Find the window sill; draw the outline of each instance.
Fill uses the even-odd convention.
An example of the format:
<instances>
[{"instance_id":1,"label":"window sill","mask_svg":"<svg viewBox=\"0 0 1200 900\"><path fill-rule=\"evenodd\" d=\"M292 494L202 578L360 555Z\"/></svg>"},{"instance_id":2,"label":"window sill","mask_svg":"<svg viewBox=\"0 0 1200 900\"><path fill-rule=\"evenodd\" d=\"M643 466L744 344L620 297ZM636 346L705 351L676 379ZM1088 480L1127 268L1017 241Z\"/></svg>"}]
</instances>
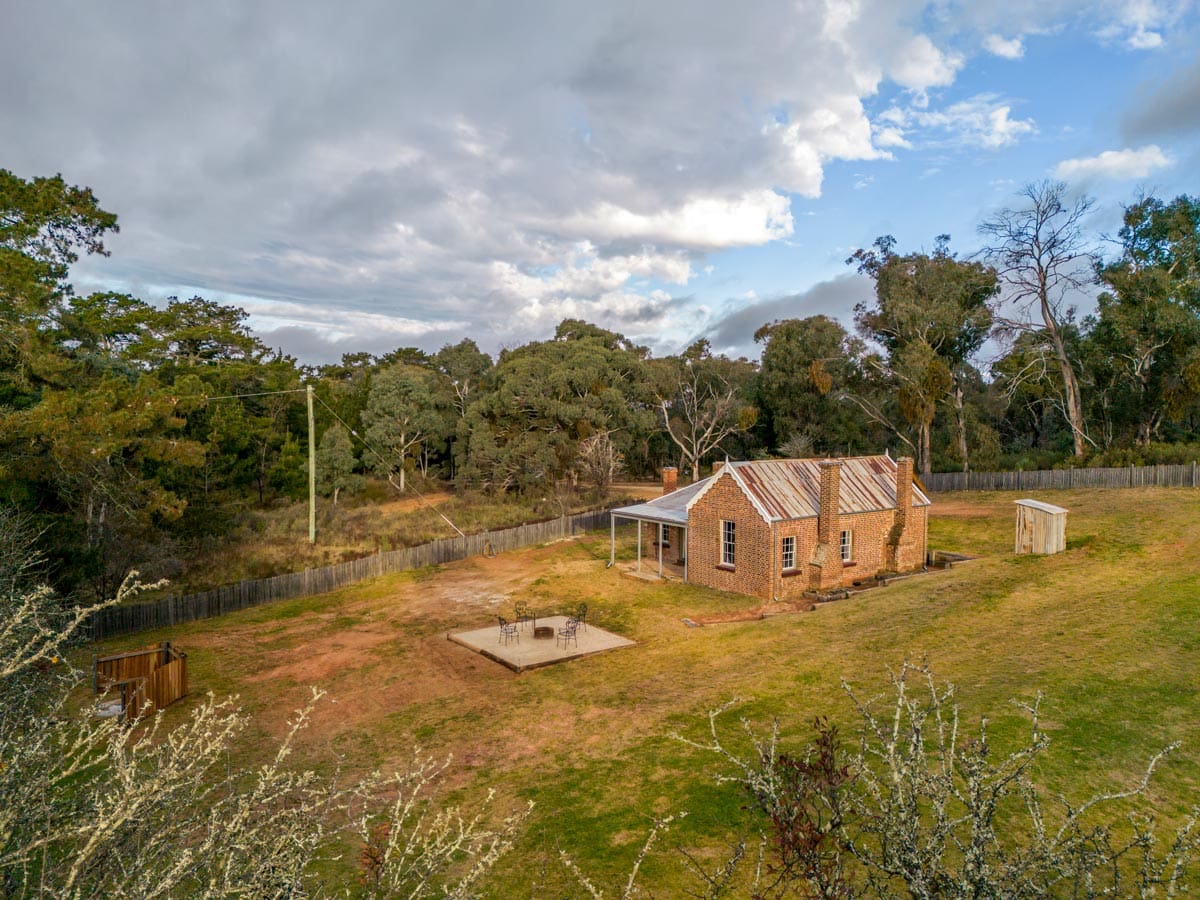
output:
<instances>
[{"instance_id":1,"label":"window sill","mask_svg":"<svg viewBox=\"0 0 1200 900\"><path fill-rule=\"evenodd\" d=\"M843 568L853 568L858 564L854 561L843 561Z\"/></svg>"},{"instance_id":2,"label":"window sill","mask_svg":"<svg viewBox=\"0 0 1200 900\"><path fill-rule=\"evenodd\" d=\"M798 568L792 568L790 569L786 569L782 571L782 578L789 578L794 577L802 573Z\"/></svg>"},{"instance_id":3,"label":"window sill","mask_svg":"<svg viewBox=\"0 0 1200 900\"><path fill-rule=\"evenodd\" d=\"M735 572L735 566L727 564L721 563L723 564L718 564L715 568L722 571Z\"/></svg>"}]
</instances>

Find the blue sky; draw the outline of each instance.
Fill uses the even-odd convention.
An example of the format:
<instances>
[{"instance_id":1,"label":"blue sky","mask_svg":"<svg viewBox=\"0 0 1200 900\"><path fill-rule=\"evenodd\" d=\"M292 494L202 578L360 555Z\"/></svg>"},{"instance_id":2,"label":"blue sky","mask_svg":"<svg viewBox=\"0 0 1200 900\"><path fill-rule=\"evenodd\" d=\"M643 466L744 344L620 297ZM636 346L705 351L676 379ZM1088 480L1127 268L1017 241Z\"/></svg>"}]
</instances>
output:
<instances>
[{"instance_id":1,"label":"blue sky","mask_svg":"<svg viewBox=\"0 0 1200 900\"><path fill-rule=\"evenodd\" d=\"M122 289L151 300L196 294L245 307L262 338L310 363L413 344L431 350L469 335L489 351L547 337L565 316L592 320L668 354L705 335L723 352L754 356L753 331L771 319L826 313L845 321L871 288L842 262L881 233L895 234L903 251L928 247L945 231L960 254L977 250L976 224L1029 181L1058 177L1098 200L1092 225L1098 238L1116 231L1122 206L1144 191L1166 197L1196 192L1200 160L1200 16L1191 0L935 2L808 0L743 4L646 3L214 3L181 7L138 1L107 9L48 0L13 11L1 36L0 165L26 177L57 172L92 189L122 221L109 258L81 262L74 276L79 289Z\"/></svg>"}]
</instances>

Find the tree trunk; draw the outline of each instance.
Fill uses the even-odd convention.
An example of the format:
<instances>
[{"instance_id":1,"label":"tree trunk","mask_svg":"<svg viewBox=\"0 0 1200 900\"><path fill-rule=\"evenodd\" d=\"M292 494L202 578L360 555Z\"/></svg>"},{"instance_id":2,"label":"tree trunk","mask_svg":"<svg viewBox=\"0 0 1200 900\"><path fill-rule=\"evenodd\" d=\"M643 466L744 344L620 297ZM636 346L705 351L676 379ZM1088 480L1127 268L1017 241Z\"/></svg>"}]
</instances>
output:
<instances>
[{"instance_id":1,"label":"tree trunk","mask_svg":"<svg viewBox=\"0 0 1200 900\"><path fill-rule=\"evenodd\" d=\"M1048 299L1043 275L1040 297L1042 316L1047 331L1051 337L1060 368L1063 380L1068 422L1072 432L1075 458L1080 459L1086 455L1086 448L1082 414L1082 402L1078 381L1065 347L1059 327Z\"/></svg>"},{"instance_id":2,"label":"tree trunk","mask_svg":"<svg viewBox=\"0 0 1200 900\"><path fill-rule=\"evenodd\" d=\"M952 391L954 401L956 442L962 463L962 472L969 472L969 456L963 400L963 392L960 384L956 378Z\"/></svg>"},{"instance_id":3,"label":"tree trunk","mask_svg":"<svg viewBox=\"0 0 1200 900\"><path fill-rule=\"evenodd\" d=\"M931 474L930 434L931 428L930 422L926 421L922 421L918 427L918 463L920 471L923 476L927 476Z\"/></svg>"},{"instance_id":4,"label":"tree trunk","mask_svg":"<svg viewBox=\"0 0 1200 900\"><path fill-rule=\"evenodd\" d=\"M399 453L400 467L400 491L404 492L406 485L406 476L405 467L406 449L408 445L406 441L407 435L401 432L400 439L400 448Z\"/></svg>"}]
</instances>

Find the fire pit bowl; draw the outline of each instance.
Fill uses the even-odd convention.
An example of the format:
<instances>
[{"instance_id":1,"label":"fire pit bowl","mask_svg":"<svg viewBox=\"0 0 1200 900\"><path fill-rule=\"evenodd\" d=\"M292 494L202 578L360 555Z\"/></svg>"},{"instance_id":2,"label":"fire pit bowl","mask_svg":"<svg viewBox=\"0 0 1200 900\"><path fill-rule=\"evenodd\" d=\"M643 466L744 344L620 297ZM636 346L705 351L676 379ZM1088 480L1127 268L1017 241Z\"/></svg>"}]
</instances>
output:
<instances>
[{"instance_id":1,"label":"fire pit bowl","mask_svg":"<svg viewBox=\"0 0 1200 900\"><path fill-rule=\"evenodd\" d=\"M536 626L533 631L533 637L536 639L551 639L554 637L555 633L553 626Z\"/></svg>"}]
</instances>

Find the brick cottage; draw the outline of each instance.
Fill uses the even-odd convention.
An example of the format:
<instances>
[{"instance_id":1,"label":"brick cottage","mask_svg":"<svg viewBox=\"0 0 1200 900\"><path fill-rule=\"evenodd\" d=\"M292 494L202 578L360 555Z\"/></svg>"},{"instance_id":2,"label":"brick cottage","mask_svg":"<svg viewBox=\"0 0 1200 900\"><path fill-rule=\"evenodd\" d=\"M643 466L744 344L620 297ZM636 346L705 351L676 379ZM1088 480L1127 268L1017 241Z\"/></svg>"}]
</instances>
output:
<instances>
[{"instance_id":1,"label":"brick cottage","mask_svg":"<svg viewBox=\"0 0 1200 900\"><path fill-rule=\"evenodd\" d=\"M645 555L655 561L660 575L675 574L690 582L767 599L790 599L806 592L828 592L883 573L914 571L925 565L929 500L914 482L912 460L881 455L849 458L741 461L715 465L713 476L677 490L675 469L663 470L663 497L612 511L614 530L617 519L638 521L638 565Z\"/></svg>"}]
</instances>

